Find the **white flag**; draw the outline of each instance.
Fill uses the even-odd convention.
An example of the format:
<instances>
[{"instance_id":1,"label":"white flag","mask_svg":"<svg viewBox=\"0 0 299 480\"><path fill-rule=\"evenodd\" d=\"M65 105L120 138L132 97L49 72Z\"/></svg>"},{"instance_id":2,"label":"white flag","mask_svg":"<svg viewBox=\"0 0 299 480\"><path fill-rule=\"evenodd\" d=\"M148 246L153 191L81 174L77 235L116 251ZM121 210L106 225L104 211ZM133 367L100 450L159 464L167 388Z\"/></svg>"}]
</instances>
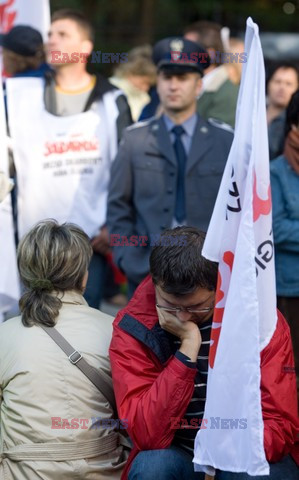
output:
<instances>
[{"instance_id":1,"label":"white flag","mask_svg":"<svg viewBox=\"0 0 299 480\"><path fill-rule=\"evenodd\" d=\"M46 41L50 22L50 11L49 0L0 0L0 33L5 33L10 30L13 26L22 24L23 25L28 25L40 31L45 41Z\"/></svg>"},{"instance_id":2,"label":"white flag","mask_svg":"<svg viewBox=\"0 0 299 480\"><path fill-rule=\"evenodd\" d=\"M12 214L11 198L9 194L0 205L0 321L1 323L3 313L7 312L16 306L20 295L19 287L19 283L17 271L16 252ZM1 74L0 77L0 168L7 176L9 171L6 128L3 95Z\"/></svg>"},{"instance_id":3,"label":"white flag","mask_svg":"<svg viewBox=\"0 0 299 480\"><path fill-rule=\"evenodd\" d=\"M257 25L249 18L247 24L245 43L247 61L244 65L237 107L236 129L234 138L203 249L203 255L208 259L219 262L218 279L211 339L206 403L204 417L207 421L207 428L199 430L195 442L194 460L195 468L213 474L215 468L225 471L245 472L251 475L269 475L269 466L266 460L263 442L263 426L260 385L260 352L269 342L275 330L277 321L271 199L266 111L264 63Z\"/></svg>"}]
</instances>

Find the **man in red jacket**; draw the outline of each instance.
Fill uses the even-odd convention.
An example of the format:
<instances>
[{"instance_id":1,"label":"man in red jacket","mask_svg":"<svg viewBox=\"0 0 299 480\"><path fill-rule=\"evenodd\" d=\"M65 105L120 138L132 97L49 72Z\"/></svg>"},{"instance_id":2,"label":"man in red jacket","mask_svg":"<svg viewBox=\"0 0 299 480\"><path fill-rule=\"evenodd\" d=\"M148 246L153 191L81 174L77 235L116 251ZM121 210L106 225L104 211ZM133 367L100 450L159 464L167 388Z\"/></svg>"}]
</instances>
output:
<instances>
[{"instance_id":1,"label":"man in red jacket","mask_svg":"<svg viewBox=\"0 0 299 480\"><path fill-rule=\"evenodd\" d=\"M128 429L134 448L122 478L132 480L188 480L203 479L204 475L193 471L193 444L198 429L183 428L191 424L201 426L205 406L210 336L217 277L217 264L207 260L201 255L205 234L192 227L179 227L164 232L153 249L150 259L150 275L145 279L126 308L119 313L114 323L114 331L110 349L112 371L119 416L128 421ZM264 445L267 459L270 463L270 477L256 476L256 480L298 480L298 469L293 458L299 454L298 429L296 383L292 348L289 329L283 317L279 312L277 326L271 341L261 353L261 389L264 426ZM245 473L219 472L216 478L220 480L243 480L251 478Z\"/></svg>"}]
</instances>

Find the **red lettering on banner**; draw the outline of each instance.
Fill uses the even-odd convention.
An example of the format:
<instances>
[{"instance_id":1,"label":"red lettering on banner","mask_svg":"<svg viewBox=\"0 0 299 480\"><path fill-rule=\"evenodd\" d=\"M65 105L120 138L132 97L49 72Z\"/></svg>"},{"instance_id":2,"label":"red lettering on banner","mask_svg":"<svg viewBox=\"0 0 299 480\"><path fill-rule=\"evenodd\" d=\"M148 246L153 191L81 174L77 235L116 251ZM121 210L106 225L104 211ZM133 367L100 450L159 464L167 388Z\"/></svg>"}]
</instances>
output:
<instances>
[{"instance_id":1,"label":"red lettering on banner","mask_svg":"<svg viewBox=\"0 0 299 480\"><path fill-rule=\"evenodd\" d=\"M55 142L51 143L46 141L45 147L45 151L44 156L46 157L53 154L62 154L68 152L84 152L97 151L99 147L99 143L97 139L90 141L77 141L59 142Z\"/></svg>"},{"instance_id":2,"label":"red lettering on banner","mask_svg":"<svg viewBox=\"0 0 299 480\"><path fill-rule=\"evenodd\" d=\"M14 25L15 20L17 12L14 10L8 11L9 8L14 8L15 0L7 0L7 2L3 4L0 4L0 17L1 33L5 33L9 31Z\"/></svg>"},{"instance_id":3,"label":"red lettering on banner","mask_svg":"<svg viewBox=\"0 0 299 480\"><path fill-rule=\"evenodd\" d=\"M257 190L257 184L256 173L254 170L253 198L253 221L255 222L260 216L261 215L267 215L270 213L272 206L271 195L271 191L270 182L268 188L267 195L267 199L265 200L261 199L258 195Z\"/></svg>"},{"instance_id":4,"label":"red lettering on banner","mask_svg":"<svg viewBox=\"0 0 299 480\"><path fill-rule=\"evenodd\" d=\"M215 301L215 306L213 320L213 324L216 323L215 327L212 327L211 334L211 340L209 356L209 365L213 369L215 360L219 339L221 331L221 326L224 313L224 307L220 307L218 306L221 301L224 297L226 292L220 288L225 288L223 285L223 277L221 276L226 273L222 271L222 275L219 268L218 274L216 294ZM231 275L234 258L234 253L230 251L226 251L223 255L223 260L226 265L228 265ZM226 286L229 283L226 278Z\"/></svg>"}]
</instances>

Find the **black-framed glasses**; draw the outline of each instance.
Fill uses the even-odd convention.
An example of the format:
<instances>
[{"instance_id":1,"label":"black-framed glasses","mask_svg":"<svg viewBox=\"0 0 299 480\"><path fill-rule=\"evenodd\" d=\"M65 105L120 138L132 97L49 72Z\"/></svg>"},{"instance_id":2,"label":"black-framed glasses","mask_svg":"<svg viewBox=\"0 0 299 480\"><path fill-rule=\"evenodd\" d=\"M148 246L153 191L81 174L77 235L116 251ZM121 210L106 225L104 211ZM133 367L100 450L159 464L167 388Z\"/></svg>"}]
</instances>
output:
<instances>
[{"instance_id":1,"label":"black-framed glasses","mask_svg":"<svg viewBox=\"0 0 299 480\"><path fill-rule=\"evenodd\" d=\"M210 307L197 308L187 307L173 307L163 306L156 303L156 307L162 311L166 311L170 313L177 314L182 312L195 313L200 313L202 314L207 313L213 310L214 306Z\"/></svg>"}]
</instances>

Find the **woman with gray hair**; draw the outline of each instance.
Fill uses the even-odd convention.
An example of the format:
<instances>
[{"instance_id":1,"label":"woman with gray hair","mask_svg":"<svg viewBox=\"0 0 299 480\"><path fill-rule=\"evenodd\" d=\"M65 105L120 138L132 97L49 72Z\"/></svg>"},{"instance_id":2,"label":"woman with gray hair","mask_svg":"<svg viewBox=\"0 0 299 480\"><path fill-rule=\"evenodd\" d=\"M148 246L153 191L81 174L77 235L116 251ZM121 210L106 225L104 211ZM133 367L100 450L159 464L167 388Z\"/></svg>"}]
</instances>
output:
<instances>
[{"instance_id":1,"label":"woman with gray hair","mask_svg":"<svg viewBox=\"0 0 299 480\"><path fill-rule=\"evenodd\" d=\"M26 290L20 301L21 316L9 320L0 326L0 478L25 480L108 479L119 480L127 457L122 436L118 432L119 428L126 428L126 423L115 420L108 350L112 329L112 318L88 306L82 295L87 281L87 271L92 252L88 236L78 227L72 224L59 225L54 220L39 222L20 242L18 250L18 263L20 276Z\"/></svg>"}]
</instances>

